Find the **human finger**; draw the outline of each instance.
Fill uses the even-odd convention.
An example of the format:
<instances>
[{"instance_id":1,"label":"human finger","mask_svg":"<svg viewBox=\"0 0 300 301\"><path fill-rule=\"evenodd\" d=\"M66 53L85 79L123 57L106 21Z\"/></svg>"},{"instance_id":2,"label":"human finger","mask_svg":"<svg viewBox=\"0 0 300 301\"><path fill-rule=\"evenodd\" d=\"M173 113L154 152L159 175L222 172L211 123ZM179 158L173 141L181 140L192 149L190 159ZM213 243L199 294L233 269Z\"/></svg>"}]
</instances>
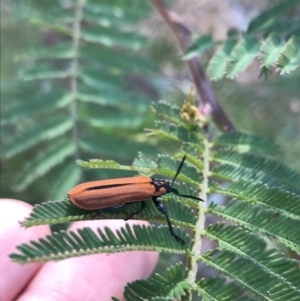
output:
<instances>
[{"instance_id":1,"label":"human finger","mask_svg":"<svg viewBox=\"0 0 300 301\"><path fill-rule=\"evenodd\" d=\"M38 299L44 299L47 295L47 300L63 301L70 300L74 301L79 300L110 300L111 295L122 299L125 283L149 276L155 267L158 257L158 252L150 252L132 251L112 254L101 254L91 255L67 259L57 262L50 262L44 265L26 289L21 298L17 301L24 301ZM106 220L104 221L88 221L75 223L69 230L74 230L85 227L90 227L94 229L108 227L112 229L117 229L126 224L121 220ZM129 221L130 224L145 224L145 222L139 221Z\"/></svg>"},{"instance_id":2,"label":"human finger","mask_svg":"<svg viewBox=\"0 0 300 301\"><path fill-rule=\"evenodd\" d=\"M15 298L24 288L41 266L41 264L37 263L22 265L14 262L9 258L9 254L17 252L16 246L44 236L51 233L49 226L39 226L28 228L21 227L19 223L21 221L28 217L32 209L32 206L22 201L10 199L0 199L0 261L1 265L0 282L0 301L7 301L14 300Z\"/></svg>"}]
</instances>

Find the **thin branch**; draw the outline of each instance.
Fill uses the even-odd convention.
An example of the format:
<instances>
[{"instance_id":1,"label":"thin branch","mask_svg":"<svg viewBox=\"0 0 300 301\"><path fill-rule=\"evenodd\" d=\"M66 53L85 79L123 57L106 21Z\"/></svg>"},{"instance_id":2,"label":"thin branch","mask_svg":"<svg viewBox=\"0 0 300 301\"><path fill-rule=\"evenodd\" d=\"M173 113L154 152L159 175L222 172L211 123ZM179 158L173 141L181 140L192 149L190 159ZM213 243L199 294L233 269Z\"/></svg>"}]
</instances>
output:
<instances>
[{"instance_id":1,"label":"thin branch","mask_svg":"<svg viewBox=\"0 0 300 301\"><path fill-rule=\"evenodd\" d=\"M199 97L200 104L199 109L200 113L204 115L211 115L213 119L222 131L233 131L235 130L234 126L230 120L227 116L216 97L209 80L206 76L197 58L193 58L186 61L186 62L191 73L196 90ZM165 21L170 27L178 43L180 49L183 54L191 44L191 34L190 30L186 27L176 14L168 8L166 4L161 0L151 0L152 4L161 15Z\"/></svg>"}]
</instances>

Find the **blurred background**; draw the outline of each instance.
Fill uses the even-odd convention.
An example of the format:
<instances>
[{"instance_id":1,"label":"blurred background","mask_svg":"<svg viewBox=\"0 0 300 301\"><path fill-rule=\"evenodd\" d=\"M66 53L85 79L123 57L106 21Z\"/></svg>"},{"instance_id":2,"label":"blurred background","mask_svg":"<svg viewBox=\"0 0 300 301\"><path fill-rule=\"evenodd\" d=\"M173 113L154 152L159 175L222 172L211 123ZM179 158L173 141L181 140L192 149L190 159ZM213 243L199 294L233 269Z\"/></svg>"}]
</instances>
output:
<instances>
[{"instance_id":1,"label":"blurred background","mask_svg":"<svg viewBox=\"0 0 300 301\"><path fill-rule=\"evenodd\" d=\"M172 102L182 102L192 85L189 74L168 27L148 1L63 1L5 1L1 2L1 197L12 197L35 203L64 197L67 190L80 181L98 178L121 176L112 172L83 171L74 164L75 160L96 158L116 160L125 164L131 163L139 150L152 158L160 147L168 147L145 135L143 129L152 126L154 116L149 108L151 103L163 98ZM283 77L274 72L267 80L259 77L259 61L255 60L249 68L234 80L225 79L212 83L222 105L237 129L249 131L269 137L276 141L282 148L281 160L300 172L300 103L299 70ZM195 36L210 34L217 40L224 40L229 29L244 31L252 18L278 1L199 1L186 5L185 0L168 2ZM206 65L213 52L207 51L201 58L202 65ZM290 14L299 14L299 10Z\"/></svg>"},{"instance_id":2,"label":"blurred background","mask_svg":"<svg viewBox=\"0 0 300 301\"><path fill-rule=\"evenodd\" d=\"M32 204L63 198L69 189L82 181L133 175L118 171L85 171L76 166L75 161L79 159L86 160L94 158L115 160L123 164L131 164L139 151L154 159L157 153L173 147L146 135L143 129L153 127L154 115L150 109L151 103L162 99L181 104L192 87L190 76L169 28L148 1L128 0L59 0L55 1L21 0L1 0L1 168L0 197L21 199ZM282 152L277 159L300 172L300 74L299 69L288 75L280 76L274 71L268 79L260 78L259 61L255 60L253 64L234 80L223 79L213 83L213 87L221 104L237 129L252 132L272 139L280 145ZM234 29L240 32L245 31L250 20L264 10L281 1L208 0L189 1L180 0L167 2L196 37L205 34L211 34L215 40L225 40L229 30ZM208 50L199 58L204 68L214 52ZM291 16L299 15L299 10L291 12ZM219 133L216 127L212 132Z\"/></svg>"}]
</instances>

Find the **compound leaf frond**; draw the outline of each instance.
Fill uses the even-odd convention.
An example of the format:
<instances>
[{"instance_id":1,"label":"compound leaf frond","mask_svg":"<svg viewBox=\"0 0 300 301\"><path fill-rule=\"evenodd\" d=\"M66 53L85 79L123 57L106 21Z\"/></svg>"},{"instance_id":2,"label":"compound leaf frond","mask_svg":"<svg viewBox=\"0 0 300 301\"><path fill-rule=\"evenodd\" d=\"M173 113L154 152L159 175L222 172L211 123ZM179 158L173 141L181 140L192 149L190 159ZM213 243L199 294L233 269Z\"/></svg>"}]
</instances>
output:
<instances>
[{"instance_id":1,"label":"compound leaf frond","mask_svg":"<svg viewBox=\"0 0 300 301\"><path fill-rule=\"evenodd\" d=\"M17 247L21 254L11 254L10 256L14 261L22 263L39 262L44 262L91 254L131 251L135 250L172 252L180 254L184 253L186 247L176 241L170 236L168 227L146 226L135 225L131 228L127 225L114 233L107 227L103 230L97 228L97 233L89 228L83 228L76 231L61 231L53 234L53 236L49 235L44 238L38 240L38 242L32 242L28 244L23 244ZM180 237L183 237L188 245L188 236L181 231Z\"/></svg>"},{"instance_id":2,"label":"compound leaf frond","mask_svg":"<svg viewBox=\"0 0 300 301\"><path fill-rule=\"evenodd\" d=\"M208 209L208 212L212 213L234 222L254 232L257 232L270 238L274 238L286 246L297 252L300 252L300 234L298 230L299 225L299 221L289 219L282 215L277 214L272 210L263 210L258 206L239 200L232 200L225 206L219 206L213 203L211 203Z\"/></svg>"}]
</instances>

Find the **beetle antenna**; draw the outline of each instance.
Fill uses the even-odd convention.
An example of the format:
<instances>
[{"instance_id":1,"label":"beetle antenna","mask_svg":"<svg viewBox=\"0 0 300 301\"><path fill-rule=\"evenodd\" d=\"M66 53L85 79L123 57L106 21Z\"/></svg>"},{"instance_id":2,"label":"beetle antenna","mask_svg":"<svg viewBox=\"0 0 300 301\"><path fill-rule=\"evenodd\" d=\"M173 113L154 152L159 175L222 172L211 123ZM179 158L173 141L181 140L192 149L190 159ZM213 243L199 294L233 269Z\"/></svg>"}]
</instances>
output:
<instances>
[{"instance_id":1,"label":"beetle antenna","mask_svg":"<svg viewBox=\"0 0 300 301\"><path fill-rule=\"evenodd\" d=\"M172 192L177 195L180 196L193 199L198 200L204 202L204 200L200 198L193 196L189 195L179 194L178 191L174 190L176 191L173 190Z\"/></svg>"},{"instance_id":2,"label":"beetle antenna","mask_svg":"<svg viewBox=\"0 0 300 301\"><path fill-rule=\"evenodd\" d=\"M188 195L179 194L178 190L173 188L172 189L174 182L179 174L182 168L186 158L186 155L184 155L182 159L182 160L179 165L176 173L171 183L172 192L179 196L185 197L201 201L205 202L204 201L204 200L200 198L194 196Z\"/></svg>"},{"instance_id":3,"label":"beetle antenna","mask_svg":"<svg viewBox=\"0 0 300 301\"><path fill-rule=\"evenodd\" d=\"M179 174L182 168L186 158L186 155L184 155L180 164L179 165L175 175L172 181L171 186L172 188L174 183L174 182Z\"/></svg>"}]
</instances>

